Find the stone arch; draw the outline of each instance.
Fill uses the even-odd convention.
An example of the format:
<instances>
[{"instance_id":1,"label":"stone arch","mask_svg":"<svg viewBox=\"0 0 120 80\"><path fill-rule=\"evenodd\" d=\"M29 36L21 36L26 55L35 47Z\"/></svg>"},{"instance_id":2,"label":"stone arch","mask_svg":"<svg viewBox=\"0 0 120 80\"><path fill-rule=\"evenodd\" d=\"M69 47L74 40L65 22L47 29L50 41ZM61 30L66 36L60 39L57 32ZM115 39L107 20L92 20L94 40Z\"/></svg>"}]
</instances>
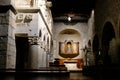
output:
<instances>
[{"instance_id":1,"label":"stone arch","mask_svg":"<svg viewBox=\"0 0 120 80\"><path fill-rule=\"evenodd\" d=\"M102 35L102 43L101 41L102 45L102 51L104 56L103 57L103 62L106 66L106 64L110 64L111 62L111 56L109 55L110 43L114 38L115 40L115 33L113 25L109 22L106 22L103 28Z\"/></svg>"},{"instance_id":2,"label":"stone arch","mask_svg":"<svg viewBox=\"0 0 120 80\"><path fill-rule=\"evenodd\" d=\"M65 29L61 31L60 31L57 38L60 38L56 40L58 41L58 47L59 45L58 49L59 56L63 57L64 58L73 58L78 56L80 52L79 50L80 46L79 48L80 42L80 37L81 37L78 31L74 29ZM77 51L78 49L78 53L75 52L75 54L73 50L73 52L70 53L72 54L67 54L65 45L68 43L73 43L71 44L75 46L79 46L78 47ZM63 53L61 53L63 54L59 53L60 51L60 43L64 44L62 46L64 45L65 49L64 55ZM74 50L71 46L71 51L73 49ZM77 44L78 44L79 45L77 45ZM76 50L76 49L75 48L75 50Z\"/></svg>"},{"instance_id":3,"label":"stone arch","mask_svg":"<svg viewBox=\"0 0 120 80\"><path fill-rule=\"evenodd\" d=\"M67 28L63 27L65 28L59 28L59 30L55 30L58 32L55 32L54 36L54 40L55 39L63 32L67 30L72 30L70 31L77 32L80 36L81 34L81 33L79 29L75 28Z\"/></svg>"},{"instance_id":4,"label":"stone arch","mask_svg":"<svg viewBox=\"0 0 120 80\"><path fill-rule=\"evenodd\" d=\"M78 30L74 29L63 29L60 31L59 32L57 35L58 36L61 34L79 34L80 36L80 32Z\"/></svg>"},{"instance_id":5,"label":"stone arch","mask_svg":"<svg viewBox=\"0 0 120 80\"><path fill-rule=\"evenodd\" d=\"M91 40L89 40L88 43L88 48L91 48Z\"/></svg>"}]
</instances>

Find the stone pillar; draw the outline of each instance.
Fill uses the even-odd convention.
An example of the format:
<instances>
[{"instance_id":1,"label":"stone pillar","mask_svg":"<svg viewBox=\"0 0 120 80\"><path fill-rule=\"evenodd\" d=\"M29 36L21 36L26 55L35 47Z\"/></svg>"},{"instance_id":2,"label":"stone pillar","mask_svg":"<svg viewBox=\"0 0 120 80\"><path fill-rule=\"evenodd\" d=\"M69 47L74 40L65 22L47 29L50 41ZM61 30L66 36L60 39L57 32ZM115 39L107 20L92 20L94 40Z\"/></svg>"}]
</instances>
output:
<instances>
[{"instance_id":1,"label":"stone pillar","mask_svg":"<svg viewBox=\"0 0 120 80\"><path fill-rule=\"evenodd\" d=\"M38 42L38 37L34 36L30 37L29 38L29 44L30 42L29 49L29 61L30 67L29 65L30 69L38 69L39 68L38 59L39 61L38 56L40 52L39 53L40 49L39 51L39 46L37 40Z\"/></svg>"},{"instance_id":2,"label":"stone pillar","mask_svg":"<svg viewBox=\"0 0 120 80\"><path fill-rule=\"evenodd\" d=\"M50 57L50 53L48 53L47 56L46 63L46 67L49 67Z\"/></svg>"},{"instance_id":3,"label":"stone pillar","mask_svg":"<svg viewBox=\"0 0 120 80\"><path fill-rule=\"evenodd\" d=\"M41 67L43 67L43 50L40 46L38 58L39 69Z\"/></svg>"},{"instance_id":4,"label":"stone pillar","mask_svg":"<svg viewBox=\"0 0 120 80\"><path fill-rule=\"evenodd\" d=\"M16 50L15 37L15 26L16 28L15 23L15 15L10 9L9 14L9 20L8 33L8 37L7 41L8 39L7 44L7 49L6 62L6 68L9 69L15 69L16 65Z\"/></svg>"},{"instance_id":5,"label":"stone pillar","mask_svg":"<svg viewBox=\"0 0 120 80\"><path fill-rule=\"evenodd\" d=\"M38 69L38 45L30 45L29 48L30 60L30 68L33 69Z\"/></svg>"},{"instance_id":6,"label":"stone pillar","mask_svg":"<svg viewBox=\"0 0 120 80\"><path fill-rule=\"evenodd\" d=\"M46 52L44 50L43 55L43 61L42 59L43 63L43 67L46 67L46 60L47 62L46 57Z\"/></svg>"},{"instance_id":7,"label":"stone pillar","mask_svg":"<svg viewBox=\"0 0 120 80\"><path fill-rule=\"evenodd\" d=\"M119 57L118 56L119 52L118 54L119 47L118 49L118 43L116 39L114 37L109 43L109 47L108 54L110 58L111 63L113 63L114 64L119 62Z\"/></svg>"},{"instance_id":8,"label":"stone pillar","mask_svg":"<svg viewBox=\"0 0 120 80\"><path fill-rule=\"evenodd\" d=\"M7 49L6 51L7 47L7 37L5 36L0 36L0 69L2 69L6 67L6 57Z\"/></svg>"},{"instance_id":9,"label":"stone pillar","mask_svg":"<svg viewBox=\"0 0 120 80\"><path fill-rule=\"evenodd\" d=\"M47 59L47 55L46 51L47 53L46 49L47 47L45 41L43 41L42 50L43 48L42 55L42 59L43 63L42 61L42 67L46 67L46 66L47 62L46 64Z\"/></svg>"},{"instance_id":10,"label":"stone pillar","mask_svg":"<svg viewBox=\"0 0 120 80\"><path fill-rule=\"evenodd\" d=\"M119 65L120 63L120 36L117 40L117 50L118 60Z\"/></svg>"},{"instance_id":11,"label":"stone pillar","mask_svg":"<svg viewBox=\"0 0 120 80\"><path fill-rule=\"evenodd\" d=\"M31 36L33 37L29 37L29 41L30 45L29 46L29 60L30 68L33 69L39 69L41 67L48 67L47 63L48 65L48 58L47 60L48 56L47 58L47 52L45 48L47 47L45 47L45 43L43 40L40 44L39 41L39 37L35 36Z\"/></svg>"},{"instance_id":12,"label":"stone pillar","mask_svg":"<svg viewBox=\"0 0 120 80\"><path fill-rule=\"evenodd\" d=\"M11 45L13 47L9 47L10 45L9 46L10 42L14 42L13 36L10 35L10 33L13 34L12 31L13 33L13 29L11 29L15 26L11 25L10 27L9 23L10 25L10 20L13 21L13 18L10 18L15 16L11 15L10 16L10 11L6 10L8 11L5 13L0 13L0 69L4 69L2 68L6 69L6 67L8 64L7 59L8 57L8 55L10 60L8 61L12 60L10 59L11 55L15 53L15 48L14 50L15 46L14 45L16 44L12 43L11 44ZM11 66L9 66L9 68L13 68L16 66L13 65ZM5 6L3 6L2 8L3 10ZM13 48L12 52L11 50ZM9 55L8 54L9 51ZM14 65L14 62L13 63Z\"/></svg>"}]
</instances>

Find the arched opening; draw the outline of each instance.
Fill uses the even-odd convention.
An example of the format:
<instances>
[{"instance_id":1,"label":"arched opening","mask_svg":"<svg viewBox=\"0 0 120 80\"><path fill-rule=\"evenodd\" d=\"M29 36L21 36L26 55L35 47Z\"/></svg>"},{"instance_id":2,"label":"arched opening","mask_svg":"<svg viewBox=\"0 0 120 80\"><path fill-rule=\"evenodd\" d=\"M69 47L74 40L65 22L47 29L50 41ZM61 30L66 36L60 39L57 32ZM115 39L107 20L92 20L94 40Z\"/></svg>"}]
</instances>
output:
<instances>
[{"instance_id":1,"label":"arched opening","mask_svg":"<svg viewBox=\"0 0 120 80\"><path fill-rule=\"evenodd\" d=\"M43 36L42 35L41 29L39 32L39 37Z\"/></svg>"},{"instance_id":2,"label":"arched opening","mask_svg":"<svg viewBox=\"0 0 120 80\"><path fill-rule=\"evenodd\" d=\"M66 29L62 31L61 30L60 34L79 34L79 32L73 29Z\"/></svg>"},{"instance_id":3,"label":"arched opening","mask_svg":"<svg viewBox=\"0 0 120 80\"><path fill-rule=\"evenodd\" d=\"M49 41L49 37L47 37L47 52L49 52L49 45L50 47Z\"/></svg>"},{"instance_id":4,"label":"arched opening","mask_svg":"<svg viewBox=\"0 0 120 80\"><path fill-rule=\"evenodd\" d=\"M55 43L54 41L55 47L56 48L54 48L56 52L55 52L54 56L55 58L55 62L57 57L58 61L59 59L59 64L64 65L69 69L67 70L81 70L83 66L83 56L81 48L83 43L84 45L80 32L75 29L65 29L61 31L60 31L56 37L55 38Z\"/></svg>"},{"instance_id":5,"label":"arched opening","mask_svg":"<svg viewBox=\"0 0 120 80\"><path fill-rule=\"evenodd\" d=\"M95 65L98 65L99 57L99 39L97 35L95 35L93 41L92 48L93 46L92 50L93 48L93 52L95 57Z\"/></svg>"},{"instance_id":6,"label":"arched opening","mask_svg":"<svg viewBox=\"0 0 120 80\"><path fill-rule=\"evenodd\" d=\"M91 41L89 39L88 44L88 48L91 48Z\"/></svg>"},{"instance_id":7,"label":"arched opening","mask_svg":"<svg viewBox=\"0 0 120 80\"><path fill-rule=\"evenodd\" d=\"M109 55L110 43L112 40L113 39L115 38L115 33L113 27L113 25L109 22L107 22L104 26L102 34L102 45L103 59L103 63L104 65L108 65L111 64L111 56Z\"/></svg>"},{"instance_id":8,"label":"arched opening","mask_svg":"<svg viewBox=\"0 0 120 80\"><path fill-rule=\"evenodd\" d=\"M59 51L58 49L59 56L60 56L64 58L74 58L78 56L80 52L79 49L80 41L79 43L80 38L79 40L80 35L79 32L73 29L66 29L64 30L59 33L60 40L59 38Z\"/></svg>"},{"instance_id":9,"label":"arched opening","mask_svg":"<svg viewBox=\"0 0 120 80\"><path fill-rule=\"evenodd\" d=\"M43 41L47 40L45 38L45 36L44 34Z\"/></svg>"}]
</instances>

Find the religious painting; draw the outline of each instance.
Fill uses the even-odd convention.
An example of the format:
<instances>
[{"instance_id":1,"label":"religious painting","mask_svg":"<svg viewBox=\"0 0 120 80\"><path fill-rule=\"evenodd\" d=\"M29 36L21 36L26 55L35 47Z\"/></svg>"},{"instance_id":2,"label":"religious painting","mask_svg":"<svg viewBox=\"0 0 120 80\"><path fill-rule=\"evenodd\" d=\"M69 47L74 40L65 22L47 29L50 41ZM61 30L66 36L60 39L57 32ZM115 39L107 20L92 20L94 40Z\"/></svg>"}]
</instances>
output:
<instances>
[{"instance_id":1,"label":"religious painting","mask_svg":"<svg viewBox=\"0 0 120 80\"><path fill-rule=\"evenodd\" d=\"M65 40L65 42L59 42L59 53L62 54L79 54L79 42L73 42L73 40L68 40L70 41Z\"/></svg>"}]
</instances>

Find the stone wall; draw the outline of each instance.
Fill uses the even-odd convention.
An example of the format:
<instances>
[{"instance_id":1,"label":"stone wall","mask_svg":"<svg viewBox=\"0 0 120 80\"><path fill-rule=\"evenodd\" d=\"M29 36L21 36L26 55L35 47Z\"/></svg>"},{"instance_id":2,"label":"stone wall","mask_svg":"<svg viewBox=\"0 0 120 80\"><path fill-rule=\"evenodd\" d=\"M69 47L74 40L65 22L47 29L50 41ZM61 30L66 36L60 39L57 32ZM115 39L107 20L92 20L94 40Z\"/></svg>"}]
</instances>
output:
<instances>
[{"instance_id":1,"label":"stone wall","mask_svg":"<svg viewBox=\"0 0 120 80\"><path fill-rule=\"evenodd\" d=\"M84 55L84 63L88 62L86 63L88 64L84 64L86 65L89 66L87 65L91 66L95 64L95 63L94 59L95 61L93 52L92 47L92 41L95 33L94 30L94 10L92 10L91 13L90 18L88 20L88 27L89 25L88 30L88 35L87 39L88 41L86 45L88 49L87 49L86 53L87 55L87 59L88 57L87 62Z\"/></svg>"},{"instance_id":2,"label":"stone wall","mask_svg":"<svg viewBox=\"0 0 120 80\"><path fill-rule=\"evenodd\" d=\"M101 29L103 28L105 23L109 21L110 22L111 22L114 27L116 35L117 37L118 33L118 24L120 23L118 23L120 20L120 1L118 0L113 0L115 1L111 0L98 0L96 1L95 12L95 23L96 29L94 30L98 30L95 32L99 31L100 32L99 30L103 31Z\"/></svg>"},{"instance_id":3,"label":"stone wall","mask_svg":"<svg viewBox=\"0 0 120 80\"><path fill-rule=\"evenodd\" d=\"M6 64L6 58L7 46L7 37L5 36L0 36L0 69L3 68L5 68Z\"/></svg>"},{"instance_id":4,"label":"stone wall","mask_svg":"<svg viewBox=\"0 0 120 80\"><path fill-rule=\"evenodd\" d=\"M96 0L95 11L95 32L98 33L100 41L100 46L102 43L101 44L102 37L102 33L104 26L106 22L110 22L112 24L115 34L115 38L114 43L112 40L110 43L110 47L109 45L110 51L107 52L110 52L111 57L113 61L113 63L119 62L117 61L118 57L119 51L117 55L116 51L117 52L118 50L116 49L120 49L116 47L119 46L120 42L119 44L120 40L119 42L120 36L120 0Z\"/></svg>"},{"instance_id":5,"label":"stone wall","mask_svg":"<svg viewBox=\"0 0 120 80\"><path fill-rule=\"evenodd\" d=\"M16 50L15 37L15 15L10 9L9 14L9 22L8 31L8 35L7 48L6 62L6 68L9 69L7 68L14 69L15 69L16 63Z\"/></svg>"},{"instance_id":6,"label":"stone wall","mask_svg":"<svg viewBox=\"0 0 120 80\"><path fill-rule=\"evenodd\" d=\"M8 30L9 24L8 26L9 22L9 12L5 13L1 13L0 16L0 68L5 68L6 64L6 56L7 48L8 34Z\"/></svg>"},{"instance_id":7,"label":"stone wall","mask_svg":"<svg viewBox=\"0 0 120 80\"><path fill-rule=\"evenodd\" d=\"M30 2L34 0L27 0L28 1L22 0L22 2L19 0L1 0L0 3L0 68L15 69L17 59L16 58L16 48L15 37L28 37L29 46L28 46L30 50L29 55L30 55L28 65L30 61L30 65L27 67L29 67L33 69L37 69L40 67L44 67L48 66L47 56L50 51L52 35L52 17L49 6L46 6L46 0L42 0L42 3L41 0L35 0L32 2ZM14 12L12 11L16 11L16 13ZM24 9L27 8L27 10ZM34 10L33 8L34 6ZM41 34L40 32L41 30ZM26 63L25 65L27 65ZM20 11L22 12L19 12ZM39 55L41 56L38 56Z\"/></svg>"},{"instance_id":8,"label":"stone wall","mask_svg":"<svg viewBox=\"0 0 120 80\"><path fill-rule=\"evenodd\" d=\"M54 41L53 46L54 44L54 48L53 52L54 50L53 54L54 52L54 57L57 58L61 58L59 55L59 42L64 42L66 40L70 40L68 39L75 41L75 42L79 42L79 54L80 52L79 56L75 57L76 58L82 58L83 54L81 48L82 50L85 46L86 44L87 46L88 36L88 32L87 34L88 30L88 26L86 22L81 23L83 22L79 22L75 24L70 23L72 24L67 24L60 22L55 22L54 24L53 35L54 33L53 37ZM59 33L65 30L68 29L74 30L78 33L76 34L61 34Z\"/></svg>"},{"instance_id":9,"label":"stone wall","mask_svg":"<svg viewBox=\"0 0 120 80\"><path fill-rule=\"evenodd\" d=\"M0 5L10 5L11 1L12 0L0 0Z\"/></svg>"}]
</instances>

